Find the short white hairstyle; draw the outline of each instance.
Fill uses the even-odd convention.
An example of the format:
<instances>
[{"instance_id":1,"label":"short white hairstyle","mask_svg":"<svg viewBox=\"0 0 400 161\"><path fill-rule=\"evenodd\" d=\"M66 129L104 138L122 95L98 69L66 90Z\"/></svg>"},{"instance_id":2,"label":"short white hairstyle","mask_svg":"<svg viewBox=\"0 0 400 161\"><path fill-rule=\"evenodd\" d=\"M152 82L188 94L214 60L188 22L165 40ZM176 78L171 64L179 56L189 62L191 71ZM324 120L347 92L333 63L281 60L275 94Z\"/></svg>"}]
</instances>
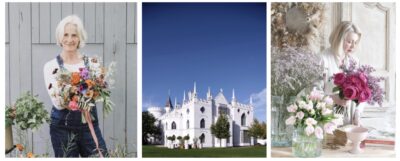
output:
<instances>
[{"instance_id":1,"label":"short white hairstyle","mask_svg":"<svg viewBox=\"0 0 400 161\"><path fill-rule=\"evenodd\" d=\"M65 26L69 24L75 25L77 29L77 34L79 38L79 43L78 48L81 48L85 46L87 38L87 34L84 28L83 24L81 20L78 16L74 15L70 15L61 20L58 25L56 29L56 33L55 33L57 45L62 46L62 38L63 40Z\"/></svg>"}]
</instances>

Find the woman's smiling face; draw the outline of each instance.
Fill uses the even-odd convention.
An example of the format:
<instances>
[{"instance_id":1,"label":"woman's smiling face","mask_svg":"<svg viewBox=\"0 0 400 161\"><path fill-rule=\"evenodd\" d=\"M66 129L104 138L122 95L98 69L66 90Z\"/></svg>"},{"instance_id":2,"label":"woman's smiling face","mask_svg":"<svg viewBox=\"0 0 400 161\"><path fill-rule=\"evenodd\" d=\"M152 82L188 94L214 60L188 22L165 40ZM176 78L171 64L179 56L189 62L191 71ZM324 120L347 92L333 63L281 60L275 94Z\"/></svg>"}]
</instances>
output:
<instances>
[{"instance_id":1,"label":"woman's smiling face","mask_svg":"<svg viewBox=\"0 0 400 161\"><path fill-rule=\"evenodd\" d=\"M71 24L67 24L64 28L64 34L62 40L62 46L64 51L72 52L77 50L79 45L80 40L77 32L77 28L75 25Z\"/></svg>"}]
</instances>

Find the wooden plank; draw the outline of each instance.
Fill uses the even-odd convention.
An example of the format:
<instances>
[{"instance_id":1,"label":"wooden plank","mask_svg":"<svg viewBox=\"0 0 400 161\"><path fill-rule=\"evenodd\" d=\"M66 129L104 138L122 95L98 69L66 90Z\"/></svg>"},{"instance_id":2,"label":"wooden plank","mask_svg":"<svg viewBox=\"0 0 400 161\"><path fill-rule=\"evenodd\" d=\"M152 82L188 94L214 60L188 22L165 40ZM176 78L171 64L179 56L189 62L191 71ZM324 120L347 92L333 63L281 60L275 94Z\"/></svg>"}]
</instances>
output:
<instances>
[{"instance_id":1,"label":"wooden plank","mask_svg":"<svg viewBox=\"0 0 400 161\"><path fill-rule=\"evenodd\" d=\"M112 114L107 117L104 122L105 127L104 134L109 148L113 148L119 145L125 144L126 138L125 120L126 108L126 3L108 3L105 7L105 28L104 48L105 54L104 58L106 65L113 61L119 62L116 65L116 71L119 72L114 73L114 77L115 81L114 87L111 98L115 104L115 108Z\"/></svg>"},{"instance_id":2,"label":"wooden plank","mask_svg":"<svg viewBox=\"0 0 400 161\"><path fill-rule=\"evenodd\" d=\"M65 17L73 14L73 7L72 3L62 3L62 18L66 18Z\"/></svg>"},{"instance_id":3,"label":"wooden plank","mask_svg":"<svg viewBox=\"0 0 400 161\"><path fill-rule=\"evenodd\" d=\"M50 8L50 3L39 3L39 24L40 27L39 30L40 43L50 43L51 32L50 26L51 28L50 21L50 13L51 15Z\"/></svg>"},{"instance_id":4,"label":"wooden plank","mask_svg":"<svg viewBox=\"0 0 400 161\"><path fill-rule=\"evenodd\" d=\"M39 7L39 3L37 2L35 3L31 3L32 11L31 10L32 16L32 43L39 43L40 41L40 25L39 18L40 20Z\"/></svg>"},{"instance_id":5,"label":"wooden plank","mask_svg":"<svg viewBox=\"0 0 400 161\"><path fill-rule=\"evenodd\" d=\"M83 23L85 22L84 15L85 11L84 10L84 4L82 3L73 3L73 14L76 15L81 19Z\"/></svg>"},{"instance_id":6,"label":"wooden plank","mask_svg":"<svg viewBox=\"0 0 400 161\"><path fill-rule=\"evenodd\" d=\"M6 67L5 66L6 74L6 83L5 81L6 85L5 91L6 96L5 101L6 105L11 105L10 94L11 89L10 88L10 63L11 65L10 60L10 50L9 52L10 45L8 44L5 45L6 53L6 57L5 61Z\"/></svg>"},{"instance_id":7,"label":"wooden plank","mask_svg":"<svg viewBox=\"0 0 400 161\"><path fill-rule=\"evenodd\" d=\"M104 3L96 3L95 6L96 7L95 10L96 14L95 15L96 22L94 23L96 24L95 27L96 27L95 32L96 39L95 42L98 43L103 43L104 41Z\"/></svg>"},{"instance_id":8,"label":"wooden plank","mask_svg":"<svg viewBox=\"0 0 400 161\"><path fill-rule=\"evenodd\" d=\"M50 27L51 25L49 32L50 30L51 38L50 36L51 43L55 43L57 42L55 32L58 24L62 19L62 9L61 3L51 3L51 23Z\"/></svg>"},{"instance_id":9,"label":"wooden plank","mask_svg":"<svg viewBox=\"0 0 400 161\"><path fill-rule=\"evenodd\" d=\"M31 27L31 7L30 3L10 3L9 9L10 19L10 49L9 47L10 57L10 92L11 102L15 102L15 101L20 95L22 93L26 91L31 91L31 85L32 81L31 76ZM25 142L27 150L34 150L32 143L31 133L28 132L28 136L26 138L29 142Z\"/></svg>"},{"instance_id":10,"label":"wooden plank","mask_svg":"<svg viewBox=\"0 0 400 161\"><path fill-rule=\"evenodd\" d=\"M6 43L9 43L9 22L10 24L9 19L9 12L8 14L9 10L9 4L7 1L5 8L6 26L5 24L6 28Z\"/></svg>"},{"instance_id":11,"label":"wooden plank","mask_svg":"<svg viewBox=\"0 0 400 161\"><path fill-rule=\"evenodd\" d=\"M127 43L136 43L136 3L127 3L127 36Z\"/></svg>"},{"instance_id":12,"label":"wooden plank","mask_svg":"<svg viewBox=\"0 0 400 161\"><path fill-rule=\"evenodd\" d=\"M87 42L88 43L95 43L96 39L96 8L95 3L85 3L84 5L85 11L84 15L85 15L84 19L85 19L84 25L87 32L88 37Z\"/></svg>"},{"instance_id":13,"label":"wooden plank","mask_svg":"<svg viewBox=\"0 0 400 161\"><path fill-rule=\"evenodd\" d=\"M136 157L137 149L137 115L137 45L135 44L128 44L127 47L127 63L127 76L127 89L127 93L126 98L127 96L126 116L125 114L126 119L127 139L127 148L128 152L132 152Z\"/></svg>"}]
</instances>

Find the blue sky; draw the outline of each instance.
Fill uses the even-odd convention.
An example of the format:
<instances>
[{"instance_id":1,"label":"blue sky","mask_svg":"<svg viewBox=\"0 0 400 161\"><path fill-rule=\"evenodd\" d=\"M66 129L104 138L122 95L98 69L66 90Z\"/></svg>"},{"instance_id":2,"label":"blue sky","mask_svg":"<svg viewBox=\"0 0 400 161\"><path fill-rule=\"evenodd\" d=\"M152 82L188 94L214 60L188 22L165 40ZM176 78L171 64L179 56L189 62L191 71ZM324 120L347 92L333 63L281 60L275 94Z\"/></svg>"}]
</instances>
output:
<instances>
[{"instance_id":1,"label":"blue sky","mask_svg":"<svg viewBox=\"0 0 400 161\"><path fill-rule=\"evenodd\" d=\"M182 102L183 92L193 90L193 85L196 81L198 97L205 98L209 86L214 97L222 88L226 98L230 101L232 96L232 89L235 90L236 99L242 103L249 103L249 99L252 94L257 119L265 121L266 65L266 3L143 3L143 37L143 72L143 101L143 111L150 106L156 106L163 107L170 93L172 99L177 98L178 102Z\"/></svg>"}]
</instances>

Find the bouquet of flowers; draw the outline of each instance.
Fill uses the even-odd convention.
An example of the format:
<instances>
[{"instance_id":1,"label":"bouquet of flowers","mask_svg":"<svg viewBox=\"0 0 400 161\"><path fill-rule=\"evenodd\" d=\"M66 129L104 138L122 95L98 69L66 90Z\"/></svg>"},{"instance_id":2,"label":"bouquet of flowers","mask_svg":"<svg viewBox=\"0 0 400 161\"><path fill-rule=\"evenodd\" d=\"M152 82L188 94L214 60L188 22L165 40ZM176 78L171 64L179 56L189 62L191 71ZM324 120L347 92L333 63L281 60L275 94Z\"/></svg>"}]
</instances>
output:
<instances>
[{"instance_id":1,"label":"bouquet of flowers","mask_svg":"<svg viewBox=\"0 0 400 161\"><path fill-rule=\"evenodd\" d=\"M90 65L82 68L79 68L79 72L70 72L65 70L61 70L54 74L57 74L56 78L59 91L55 97L59 97L58 101L61 106L73 111L79 110L82 111L82 122L85 123L90 120L86 120L84 116L84 111L90 112L93 107L95 107L95 102L103 102L103 110L106 115L113 110L112 106L114 105L110 98L111 91L110 90L110 85L112 85L113 81L111 78L115 64L112 62L107 69L99 64L102 63L95 57L90 58L90 59ZM94 119L92 115L90 119Z\"/></svg>"},{"instance_id":2,"label":"bouquet of flowers","mask_svg":"<svg viewBox=\"0 0 400 161\"><path fill-rule=\"evenodd\" d=\"M336 73L332 78L336 86L333 90L333 92L339 92L339 96L341 99L350 100L354 101L357 105L363 102L367 102L371 104L377 103L382 107L383 97L384 92L382 88L377 84L385 78L381 77L377 77L370 74L376 70L372 67L367 65L363 65L357 69L355 60L350 59L348 66L344 65L340 67L344 72Z\"/></svg>"},{"instance_id":3,"label":"bouquet of flowers","mask_svg":"<svg viewBox=\"0 0 400 161\"><path fill-rule=\"evenodd\" d=\"M290 115L286 121L286 125L294 125L295 128L299 129L304 129L305 135L310 136L314 134L317 138L322 139L323 137L324 131L329 134L333 134L333 132L337 127L337 126L342 124L341 118L334 114L332 109L333 107L333 100L328 96L323 96L323 91L313 90L310 95L303 96L293 104L286 108Z\"/></svg>"}]
</instances>

